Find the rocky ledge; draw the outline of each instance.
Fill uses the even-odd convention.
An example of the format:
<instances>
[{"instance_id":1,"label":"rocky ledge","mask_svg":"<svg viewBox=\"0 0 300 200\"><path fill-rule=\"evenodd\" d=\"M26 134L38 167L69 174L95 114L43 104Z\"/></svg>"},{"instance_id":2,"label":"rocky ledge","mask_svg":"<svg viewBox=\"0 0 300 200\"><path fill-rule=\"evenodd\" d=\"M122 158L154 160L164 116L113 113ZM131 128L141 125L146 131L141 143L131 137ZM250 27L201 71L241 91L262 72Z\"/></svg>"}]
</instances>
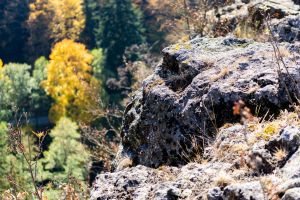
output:
<instances>
[{"instance_id":1,"label":"rocky ledge","mask_svg":"<svg viewBox=\"0 0 300 200\"><path fill-rule=\"evenodd\" d=\"M116 172L97 175L91 195L91 199L207 199L211 200L234 199L258 200L262 199L300 199L300 130L299 107L291 105L299 99L300 87L300 43L260 43L249 40L227 37L225 38L197 38L185 43L173 45L163 50L163 60L156 68L155 73L146 79L141 90L137 92L132 101L125 110L124 122L122 132L122 145L116 160Z\"/></svg>"},{"instance_id":2,"label":"rocky ledge","mask_svg":"<svg viewBox=\"0 0 300 200\"><path fill-rule=\"evenodd\" d=\"M170 165L175 166L186 164L189 159L205 145L213 141L218 128L227 123L239 122L240 118L234 115L232 108L235 102L242 100L252 111L259 110L258 117L266 114L275 116L299 96L299 81L300 75L299 44L281 43L277 45L281 56L279 60L275 59L273 46L269 43L262 43L227 37L229 38L196 38L186 43L173 45L163 50L164 56L162 63L156 67L155 73L144 81L142 89L135 96L131 104L126 108L122 133L122 149L118 155L117 162L121 162L124 158L130 158L135 166L139 164L151 167L158 167L162 165Z\"/></svg>"},{"instance_id":3,"label":"rocky ledge","mask_svg":"<svg viewBox=\"0 0 300 200\"><path fill-rule=\"evenodd\" d=\"M298 115L287 113L282 113L281 117L274 121L266 123L243 125L237 124L227 128L221 128L217 138L213 145L206 148L208 154L205 160L198 160L199 162L193 162L181 167L162 166L155 169L140 165L111 173L102 174L98 176L93 187L91 199L95 200L108 199L136 199L140 200L145 199L154 200L193 199L224 200L264 200L269 199L300 200L300 149L298 149L300 142L300 132ZM276 125L278 129L274 135L266 140L258 135ZM252 131L254 127L256 131Z\"/></svg>"}]
</instances>

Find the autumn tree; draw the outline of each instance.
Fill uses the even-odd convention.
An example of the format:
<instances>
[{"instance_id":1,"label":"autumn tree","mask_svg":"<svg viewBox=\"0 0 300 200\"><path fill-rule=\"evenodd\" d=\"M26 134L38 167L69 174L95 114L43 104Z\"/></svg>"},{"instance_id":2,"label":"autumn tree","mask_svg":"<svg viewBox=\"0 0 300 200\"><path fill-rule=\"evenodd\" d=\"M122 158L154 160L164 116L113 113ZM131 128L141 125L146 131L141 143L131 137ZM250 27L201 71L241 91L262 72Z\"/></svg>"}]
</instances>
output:
<instances>
[{"instance_id":1,"label":"autumn tree","mask_svg":"<svg viewBox=\"0 0 300 200\"><path fill-rule=\"evenodd\" d=\"M84 28L85 22L85 18L83 6L83 0L51 0L50 2L50 6L53 10L54 12L54 16L50 23L51 31L51 38L55 43L64 39L70 39L76 41L78 40L80 35Z\"/></svg>"},{"instance_id":2,"label":"autumn tree","mask_svg":"<svg viewBox=\"0 0 300 200\"><path fill-rule=\"evenodd\" d=\"M60 41L64 39L71 39L75 41L79 40L80 35L83 30L85 23L85 17L83 7L83 0L36 0L30 4L30 13L29 17L27 21L28 27L30 33L30 37L28 43L32 54L34 59L41 55L48 56L51 48L52 44ZM35 52L38 52L38 55L35 55Z\"/></svg>"},{"instance_id":3,"label":"autumn tree","mask_svg":"<svg viewBox=\"0 0 300 200\"><path fill-rule=\"evenodd\" d=\"M71 40L65 39L55 45L50 56L50 62L47 68L47 79L42 84L46 92L53 98L55 102L52 106L49 112L50 120L54 121L58 121L60 117L67 116L74 120L87 122L91 120L92 114L88 112L97 106L98 95L98 83L96 79L91 76L92 70L90 65L93 59L93 57L87 50L83 44L77 43Z\"/></svg>"},{"instance_id":4,"label":"autumn tree","mask_svg":"<svg viewBox=\"0 0 300 200\"><path fill-rule=\"evenodd\" d=\"M141 13L139 9L135 6L133 4L131 0L106 0L102 9L100 22L95 28L96 40L98 46L106 50L106 67L112 71L116 72L117 67L123 64L123 55L126 48L130 46L135 44L139 44L143 43L145 38L143 34L144 30L141 23L142 19Z\"/></svg>"},{"instance_id":5,"label":"autumn tree","mask_svg":"<svg viewBox=\"0 0 300 200\"><path fill-rule=\"evenodd\" d=\"M54 12L52 9L48 0L35 0L34 2L30 4L30 14L27 21L27 27L29 31L28 48L28 56L31 57L31 60L35 60L37 57L42 56L48 56L50 52L51 46L51 42L50 38L51 32L49 25L51 21L54 16Z\"/></svg>"}]
</instances>

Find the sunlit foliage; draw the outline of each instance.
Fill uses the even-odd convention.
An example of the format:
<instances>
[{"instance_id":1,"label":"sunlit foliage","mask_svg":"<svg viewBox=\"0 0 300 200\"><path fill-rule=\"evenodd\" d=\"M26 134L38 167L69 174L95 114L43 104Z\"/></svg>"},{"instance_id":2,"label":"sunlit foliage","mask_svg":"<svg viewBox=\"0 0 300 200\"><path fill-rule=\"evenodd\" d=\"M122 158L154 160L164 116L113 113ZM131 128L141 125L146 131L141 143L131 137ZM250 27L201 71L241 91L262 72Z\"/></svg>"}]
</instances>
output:
<instances>
[{"instance_id":1,"label":"sunlit foliage","mask_svg":"<svg viewBox=\"0 0 300 200\"><path fill-rule=\"evenodd\" d=\"M31 56L37 57L43 55L45 56L49 54L50 50L52 44L62 40L67 39L78 40L81 33L84 27L85 21L85 16L83 10L83 0L36 0L30 4L30 13L29 17L27 21L28 27L30 33L30 37L28 42Z\"/></svg>"},{"instance_id":2,"label":"sunlit foliage","mask_svg":"<svg viewBox=\"0 0 300 200\"><path fill-rule=\"evenodd\" d=\"M84 27L85 21L85 17L83 9L83 0L52 0L48 2L50 2L50 6L54 12L54 16L50 23L51 33L51 38L55 42L61 41L63 39L68 38L66 39L78 40L81 33Z\"/></svg>"},{"instance_id":3,"label":"sunlit foliage","mask_svg":"<svg viewBox=\"0 0 300 200\"><path fill-rule=\"evenodd\" d=\"M30 105L30 95L33 89L35 84L35 80L30 76L30 72L31 66L24 64L20 64L10 63L0 68L0 119L5 120L11 119L13 112L23 112L27 110Z\"/></svg>"},{"instance_id":4,"label":"sunlit foliage","mask_svg":"<svg viewBox=\"0 0 300 200\"><path fill-rule=\"evenodd\" d=\"M83 45L67 39L60 42L55 45L50 56L50 62L47 68L47 79L42 83L45 90L55 101L50 110L49 116L52 121L57 121L60 117L67 116L74 120L89 122L91 116L88 112L88 108L93 108L97 102L92 99L96 97L98 84L96 80L91 76L92 70L90 65L93 59L93 57L86 49L84 45Z\"/></svg>"},{"instance_id":5,"label":"sunlit foliage","mask_svg":"<svg viewBox=\"0 0 300 200\"><path fill-rule=\"evenodd\" d=\"M86 150L82 143L80 143L80 135L78 131L77 132L78 127L75 122L73 122L69 119L64 117L59 120L54 128L50 133L50 135L53 139L49 147L49 150L44 153L44 158L40 160L39 173L41 175L39 178L41 181L46 180L53 182L55 184L67 183L69 176L75 177L79 180L85 180L87 176L87 162L89 158L89 154ZM55 199L52 196L51 199Z\"/></svg>"}]
</instances>

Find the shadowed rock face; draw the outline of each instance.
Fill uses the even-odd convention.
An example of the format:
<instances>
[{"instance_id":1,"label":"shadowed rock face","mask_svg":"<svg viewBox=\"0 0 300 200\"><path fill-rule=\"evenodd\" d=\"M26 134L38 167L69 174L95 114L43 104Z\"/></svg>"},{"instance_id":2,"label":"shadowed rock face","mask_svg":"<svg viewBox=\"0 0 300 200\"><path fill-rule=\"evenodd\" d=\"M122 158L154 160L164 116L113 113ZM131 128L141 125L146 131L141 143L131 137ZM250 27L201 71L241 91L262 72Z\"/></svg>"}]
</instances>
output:
<instances>
[{"instance_id":1,"label":"shadowed rock face","mask_svg":"<svg viewBox=\"0 0 300 200\"><path fill-rule=\"evenodd\" d=\"M300 5L300 0L293 0L294 3L298 5Z\"/></svg>"},{"instance_id":2,"label":"shadowed rock face","mask_svg":"<svg viewBox=\"0 0 300 200\"><path fill-rule=\"evenodd\" d=\"M260 106L260 114L265 114L269 109L275 114L281 109L287 107L289 100L288 96L293 99L299 94L299 84L296 80L300 80L300 58L299 54L300 48L299 44L280 43L279 47L284 62L288 67L288 73L284 68L282 63L278 74L278 66L274 57L273 46L269 43L261 43L228 37L211 39L207 38L196 38L186 43L173 45L163 50L163 61L156 68L155 73L146 79L141 90L137 92L133 100L125 110L124 122L122 132L122 149L119 153L116 163L126 157L131 157L135 163L153 167L157 167L163 164L178 166L187 162L194 151L199 151L197 143L203 144L213 137L216 128L227 122L233 122L238 120L232 113L232 107L235 102L241 99L245 101L246 105L254 110Z\"/></svg>"}]
</instances>

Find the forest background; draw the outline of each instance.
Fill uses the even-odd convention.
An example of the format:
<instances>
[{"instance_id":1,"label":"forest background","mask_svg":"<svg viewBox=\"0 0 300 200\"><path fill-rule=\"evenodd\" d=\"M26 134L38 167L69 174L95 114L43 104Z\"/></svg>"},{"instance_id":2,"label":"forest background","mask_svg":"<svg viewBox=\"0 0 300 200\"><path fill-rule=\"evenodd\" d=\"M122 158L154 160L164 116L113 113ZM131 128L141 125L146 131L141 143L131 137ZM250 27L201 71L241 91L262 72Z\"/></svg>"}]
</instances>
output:
<instances>
[{"instance_id":1,"label":"forest background","mask_svg":"<svg viewBox=\"0 0 300 200\"><path fill-rule=\"evenodd\" d=\"M31 199L53 199L73 197L80 199L88 198L88 189L98 173L111 170L111 163L118 149L122 112L134 91L140 87L142 82L159 62L159 54L162 49L171 43L185 41L196 35L205 35L206 11L215 5L206 0L64 0L0 0L0 168L0 192L2 198Z\"/></svg>"}]
</instances>

